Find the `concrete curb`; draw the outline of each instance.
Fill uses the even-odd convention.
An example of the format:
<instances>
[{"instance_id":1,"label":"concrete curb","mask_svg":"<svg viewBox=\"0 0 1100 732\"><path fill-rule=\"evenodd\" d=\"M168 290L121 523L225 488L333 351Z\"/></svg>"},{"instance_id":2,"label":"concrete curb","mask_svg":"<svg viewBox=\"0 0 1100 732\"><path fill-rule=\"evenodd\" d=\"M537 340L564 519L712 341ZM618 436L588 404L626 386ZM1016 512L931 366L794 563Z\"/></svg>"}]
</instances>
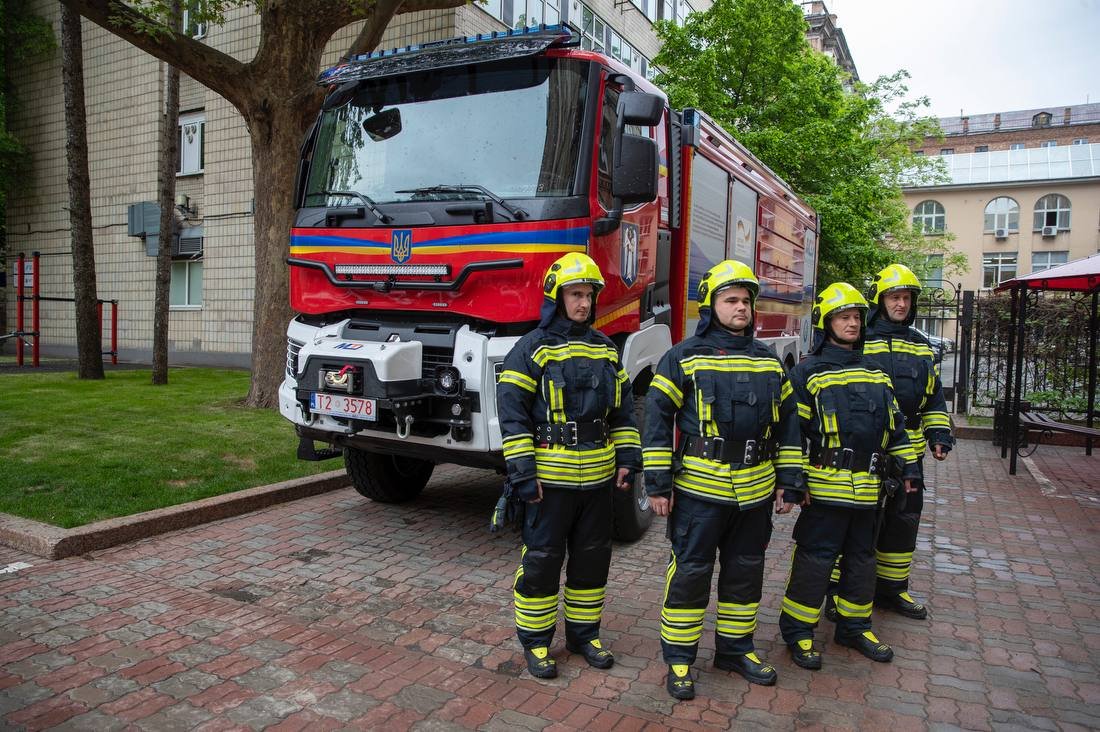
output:
<instances>
[{"instance_id":1,"label":"concrete curb","mask_svg":"<svg viewBox=\"0 0 1100 732\"><path fill-rule=\"evenodd\" d=\"M93 523L71 529L66 529L6 514L0 513L0 544L49 559L61 559L225 518L236 516L273 505L331 491L351 485L343 469L244 490L179 505Z\"/></svg>"}]
</instances>

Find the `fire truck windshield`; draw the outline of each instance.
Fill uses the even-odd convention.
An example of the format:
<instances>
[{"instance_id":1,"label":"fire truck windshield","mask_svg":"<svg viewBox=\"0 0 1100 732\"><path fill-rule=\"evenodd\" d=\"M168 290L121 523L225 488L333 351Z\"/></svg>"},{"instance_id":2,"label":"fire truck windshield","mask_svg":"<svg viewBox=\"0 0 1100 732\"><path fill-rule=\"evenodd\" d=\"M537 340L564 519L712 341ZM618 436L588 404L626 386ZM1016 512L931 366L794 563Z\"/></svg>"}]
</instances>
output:
<instances>
[{"instance_id":1,"label":"fire truck windshield","mask_svg":"<svg viewBox=\"0 0 1100 732\"><path fill-rule=\"evenodd\" d=\"M363 195L380 205L424 199L424 191L445 182L460 199L478 196L463 194L461 187L482 187L504 200L575 196L587 83L587 63L573 60L530 57L508 61L435 70L403 76L363 80L347 103L324 112L311 156L305 206L328 206L327 191L352 191Z\"/></svg>"}]
</instances>

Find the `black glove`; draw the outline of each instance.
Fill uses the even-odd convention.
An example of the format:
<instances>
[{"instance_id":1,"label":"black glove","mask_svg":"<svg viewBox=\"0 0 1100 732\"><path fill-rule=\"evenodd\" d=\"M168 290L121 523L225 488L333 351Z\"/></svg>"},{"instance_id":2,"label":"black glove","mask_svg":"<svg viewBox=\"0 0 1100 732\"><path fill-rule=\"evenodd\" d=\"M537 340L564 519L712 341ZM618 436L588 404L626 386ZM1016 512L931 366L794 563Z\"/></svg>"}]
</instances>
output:
<instances>
[{"instance_id":1,"label":"black glove","mask_svg":"<svg viewBox=\"0 0 1100 732\"><path fill-rule=\"evenodd\" d=\"M495 506L490 521L490 532L495 533L505 526L512 525L518 528L522 524L525 507L523 501L519 500L511 482L505 481L502 493Z\"/></svg>"},{"instance_id":2,"label":"black glove","mask_svg":"<svg viewBox=\"0 0 1100 732\"><path fill-rule=\"evenodd\" d=\"M533 477L512 482L512 492L519 500L524 502L534 500L538 498L538 487L537 480Z\"/></svg>"},{"instance_id":3,"label":"black glove","mask_svg":"<svg viewBox=\"0 0 1100 732\"><path fill-rule=\"evenodd\" d=\"M804 491L793 489L795 488L783 487L782 489L782 499L784 503L801 504L804 499L805 493Z\"/></svg>"}]
</instances>

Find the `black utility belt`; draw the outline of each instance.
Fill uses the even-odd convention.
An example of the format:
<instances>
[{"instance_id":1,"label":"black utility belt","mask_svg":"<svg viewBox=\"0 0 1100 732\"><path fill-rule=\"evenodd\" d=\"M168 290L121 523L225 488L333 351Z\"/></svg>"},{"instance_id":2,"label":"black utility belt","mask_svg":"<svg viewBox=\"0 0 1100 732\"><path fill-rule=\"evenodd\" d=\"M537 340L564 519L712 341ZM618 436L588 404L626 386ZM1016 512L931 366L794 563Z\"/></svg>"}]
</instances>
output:
<instances>
[{"instance_id":1,"label":"black utility belt","mask_svg":"<svg viewBox=\"0 0 1100 732\"><path fill-rule=\"evenodd\" d=\"M729 464L743 464L750 467L775 459L778 453L777 441L771 440L749 440L741 441L727 440L721 437L704 437L692 436L686 438L682 448L682 455L702 458Z\"/></svg>"},{"instance_id":2,"label":"black utility belt","mask_svg":"<svg viewBox=\"0 0 1100 732\"><path fill-rule=\"evenodd\" d=\"M849 470L853 472L866 472L877 475L885 473L887 466L887 453L880 451L870 451L854 450L850 448L822 448L814 446L810 450L809 462L816 467L828 467Z\"/></svg>"},{"instance_id":3,"label":"black utility belt","mask_svg":"<svg viewBox=\"0 0 1100 732\"><path fill-rule=\"evenodd\" d=\"M555 444L569 446L574 446L581 443L598 443L602 445L608 443L609 431L608 424L600 419L590 422L541 423L535 425L535 442L541 444Z\"/></svg>"}]
</instances>

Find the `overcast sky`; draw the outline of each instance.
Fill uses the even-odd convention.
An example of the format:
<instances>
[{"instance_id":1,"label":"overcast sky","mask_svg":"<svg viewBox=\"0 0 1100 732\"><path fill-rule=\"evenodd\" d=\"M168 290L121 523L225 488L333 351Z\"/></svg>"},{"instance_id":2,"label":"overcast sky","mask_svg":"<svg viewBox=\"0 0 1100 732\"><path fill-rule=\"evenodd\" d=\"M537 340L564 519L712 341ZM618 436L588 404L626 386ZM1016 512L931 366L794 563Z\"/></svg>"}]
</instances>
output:
<instances>
[{"instance_id":1,"label":"overcast sky","mask_svg":"<svg viewBox=\"0 0 1100 732\"><path fill-rule=\"evenodd\" d=\"M836 15L861 79L866 82L903 68L910 72L910 97L928 96L932 105L929 114L939 117L996 112L1100 102L1100 0L825 0L828 10Z\"/></svg>"}]
</instances>

